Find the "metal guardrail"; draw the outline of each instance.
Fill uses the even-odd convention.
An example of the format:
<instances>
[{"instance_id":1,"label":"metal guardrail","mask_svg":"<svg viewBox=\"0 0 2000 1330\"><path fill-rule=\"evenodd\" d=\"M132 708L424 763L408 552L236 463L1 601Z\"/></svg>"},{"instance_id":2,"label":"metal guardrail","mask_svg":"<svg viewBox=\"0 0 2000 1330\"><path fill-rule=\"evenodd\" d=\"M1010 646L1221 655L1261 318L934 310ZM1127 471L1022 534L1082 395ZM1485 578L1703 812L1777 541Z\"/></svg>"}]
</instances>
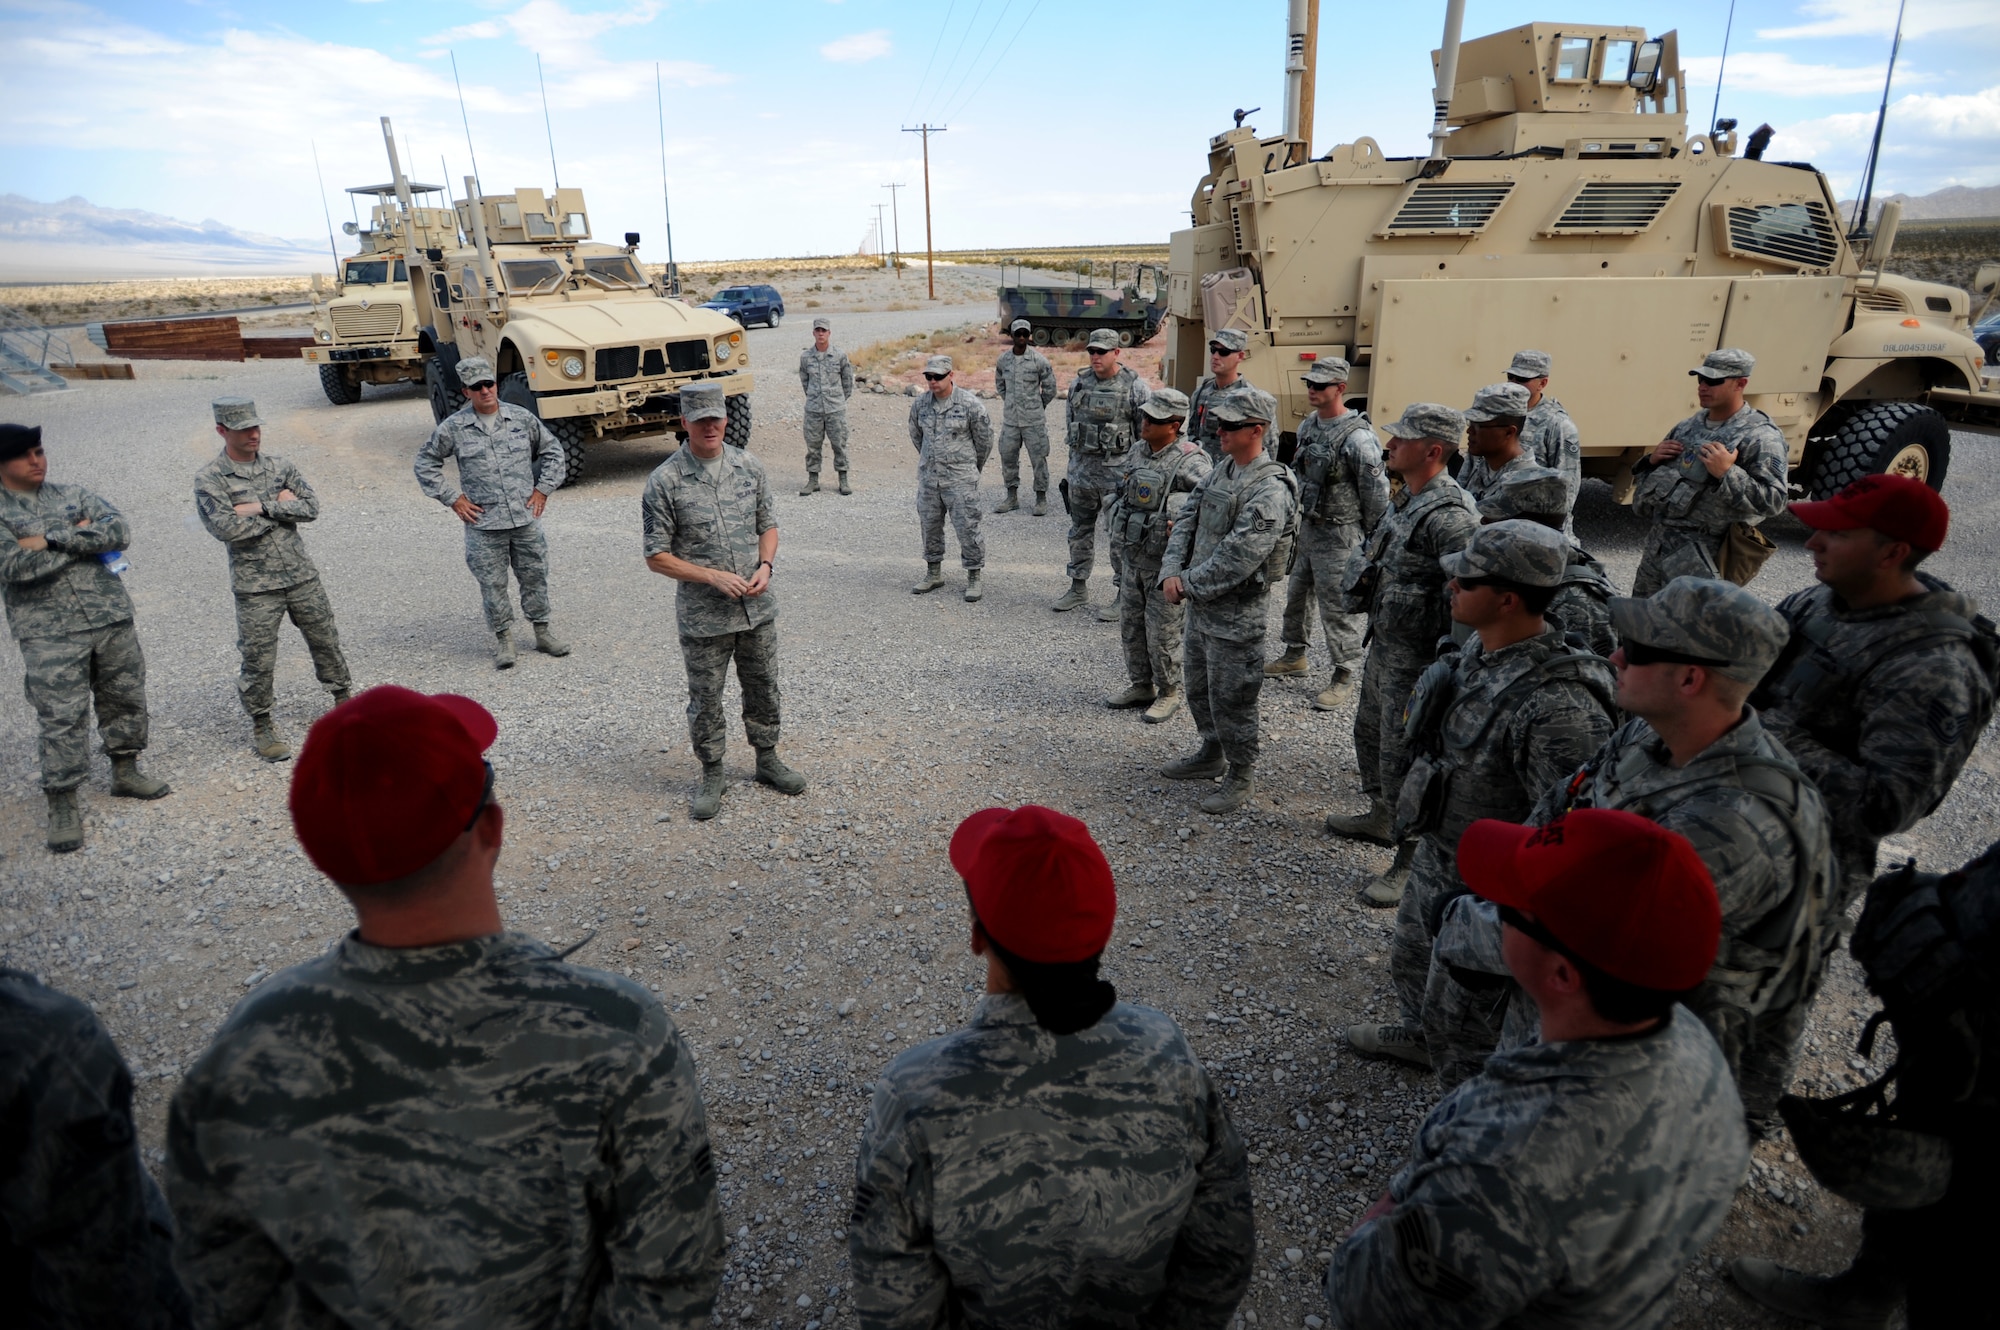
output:
<instances>
[{"instance_id":1,"label":"metal guardrail","mask_svg":"<svg viewBox=\"0 0 2000 1330\"><path fill-rule=\"evenodd\" d=\"M74 364L74 356L67 340L55 334L15 307L0 305L0 387L22 394L66 388L68 380L48 367L52 364Z\"/></svg>"}]
</instances>

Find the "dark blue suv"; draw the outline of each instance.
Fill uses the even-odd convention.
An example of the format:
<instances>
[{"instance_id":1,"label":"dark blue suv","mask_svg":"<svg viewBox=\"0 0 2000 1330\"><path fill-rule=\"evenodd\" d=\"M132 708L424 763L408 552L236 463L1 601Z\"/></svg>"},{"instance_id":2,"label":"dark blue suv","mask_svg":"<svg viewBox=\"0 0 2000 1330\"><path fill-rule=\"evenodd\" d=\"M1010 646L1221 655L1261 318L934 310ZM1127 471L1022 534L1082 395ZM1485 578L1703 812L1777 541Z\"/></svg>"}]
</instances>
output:
<instances>
[{"instance_id":1,"label":"dark blue suv","mask_svg":"<svg viewBox=\"0 0 2000 1330\"><path fill-rule=\"evenodd\" d=\"M785 312L783 300L779 293L770 285L741 285L723 288L702 306L725 313L746 327L754 323L761 323L772 328L778 327Z\"/></svg>"}]
</instances>

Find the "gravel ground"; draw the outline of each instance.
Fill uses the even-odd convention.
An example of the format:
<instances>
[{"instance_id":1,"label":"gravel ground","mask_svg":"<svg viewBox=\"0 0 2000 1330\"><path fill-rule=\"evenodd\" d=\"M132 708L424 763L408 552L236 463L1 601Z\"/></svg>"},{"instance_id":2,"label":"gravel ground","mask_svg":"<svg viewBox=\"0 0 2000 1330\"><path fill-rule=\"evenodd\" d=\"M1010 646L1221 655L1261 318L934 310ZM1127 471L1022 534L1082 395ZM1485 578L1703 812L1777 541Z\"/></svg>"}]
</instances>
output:
<instances>
[{"instance_id":1,"label":"gravel ground","mask_svg":"<svg viewBox=\"0 0 2000 1330\"><path fill-rule=\"evenodd\" d=\"M495 673L455 520L418 493L408 468L431 423L420 391L370 389L360 405L334 409L299 365L140 363L137 378L10 402L3 414L47 426L53 476L91 484L132 518L131 584L152 673L153 767L176 787L160 803L111 802L103 762L87 787L88 846L72 858L48 856L18 653L0 647L0 958L94 1002L134 1068L146 1157L158 1163L166 1100L234 1001L274 970L318 954L349 927L349 912L295 848L283 804L289 767L258 762L236 699L233 613L221 552L192 516L191 476L216 447L207 402L229 392L258 398L270 450L299 462L324 502L308 541L328 583L358 680L471 693L498 716L500 792L512 816L500 890L509 922L656 987L700 1058L731 1240L724 1318L791 1328L848 1324L844 1235L852 1153L873 1074L893 1052L962 1022L981 986L945 841L964 813L989 803L1048 802L1090 822L1118 871L1124 906L1106 969L1125 997L1171 1011L1219 1077L1253 1154L1260 1252L1242 1323L1296 1327L1323 1310L1315 1283L1338 1237L1387 1182L1436 1092L1414 1069L1353 1059L1339 1034L1346 1022L1393 1014L1385 957L1391 918L1352 899L1387 855L1322 835L1325 811L1355 806L1350 716L1309 709L1322 672L1265 690L1266 756L1253 809L1224 821L1198 814L1199 789L1160 780L1158 766L1193 745L1189 720L1149 727L1100 703L1123 683L1116 625L1046 610L1065 585L1063 517L987 516L988 596L964 605L953 553L946 591L915 599L906 589L921 569L903 398L859 393L850 411L857 495L794 497L803 474L793 353L811 334L797 318L751 335L758 374L755 441L778 490L787 757L815 783L795 800L750 783L750 755L734 725L725 813L703 826L685 818L698 766L687 747L671 588L640 562L637 501L657 448L609 447L548 508L555 621L576 652ZM1678 1325L1777 1326L1736 1294L1719 1268L1736 1253L1769 1253L1813 1269L1838 1269L1856 1240L1856 1212L1812 1185L1782 1141L1765 1144L1722 1238L1681 1283ZM2000 489L1982 467L1990 442L1958 436L1953 546L1931 564L1946 579L1996 604L1994 539ZM1996 837L1996 748L1987 741L1941 811L1895 847L1931 868L1958 864ZM1844 957L1810 1031L1802 1081L1825 1089L1858 1083L1852 1044L1868 1003ZM1625 580L1635 566L1642 529L1594 483L1580 505L1579 534ZM983 316L973 304L841 317L837 339L848 346ZM287 637L279 669L278 721L296 740L324 705L296 636ZM1811 578L1800 531L1787 520L1758 590L1774 599Z\"/></svg>"}]
</instances>

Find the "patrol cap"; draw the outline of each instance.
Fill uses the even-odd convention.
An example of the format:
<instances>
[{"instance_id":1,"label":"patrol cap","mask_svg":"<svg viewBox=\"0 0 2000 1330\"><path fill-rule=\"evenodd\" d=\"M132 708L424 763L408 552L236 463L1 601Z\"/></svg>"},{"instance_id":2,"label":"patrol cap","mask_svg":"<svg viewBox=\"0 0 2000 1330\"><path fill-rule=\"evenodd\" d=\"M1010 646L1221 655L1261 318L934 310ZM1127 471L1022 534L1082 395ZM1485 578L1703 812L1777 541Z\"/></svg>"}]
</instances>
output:
<instances>
[{"instance_id":1,"label":"patrol cap","mask_svg":"<svg viewBox=\"0 0 2000 1330\"><path fill-rule=\"evenodd\" d=\"M1163 387L1153 390L1147 401L1138 409L1149 418L1159 421L1187 418L1190 407L1189 400L1186 395L1175 389Z\"/></svg>"},{"instance_id":2,"label":"patrol cap","mask_svg":"<svg viewBox=\"0 0 2000 1330\"><path fill-rule=\"evenodd\" d=\"M1523 586L1552 588L1560 583L1568 562L1571 542L1560 532L1532 521L1508 520L1477 528L1465 548L1442 556L1438 562L1448 577L1459 579L1497 579Z\"/></svg>"},{"instance_id":3,"label":"patrol cap","mask_svg":"<svg viewBox=\"0 0 2000 1330\"><path fill-rule=\"evenodd\" d=\"M824 317L817 317L812 322L811 326L813 331L831 331L831 326L830 320Z\"/></svg>"},{"instance_id":4,"label":"patrol cap","mask_svg":"<svg viewBox=\"0 0 2000 1330\"><path fill-rule=\"evenodd\" d=\"M1234 391L1224 396L1208 409L1210 416L1226 429L1253 423L1270 424L1275 414L1267 394L1260 392L1243 393Z\"/></svg>"},{"instance_id":5,"label":"patrol cap","mask_svg":"<svg viewBox=\"0 0 2000 1330\"><path fill-rule=\"evenodd\" d=\"M706 419L727 419L727 410L723 388L717 384L696 383L683 387L679 394L680 405L683 421L689 423Z\"/></svg>"},{"instance_id":6,"label":"patrol cap","mask_svg":"<svg viewBox=\"0 0 2000 1330\"><path fill-rule=\"evenodd\" d=\"M1708 353L1701 365L1689 371L1690 375L1712 380L1750 377L1754 369L1755 358L1749 351L1738 349L1719 349Z\"/></svg>"},{"instance_id":7,"label":"patrol cap","mask_svg":"<svg viewBox=\"0 0 2000 1330\"><path fill-rule=\"evenodd\" d=\"M1530 409L1530 393L1526 387L1509 382L1487 385L1478 390L1472 404L1463 414L1467 423L1487 423L1503 417L1525 417Z\"/></svg>"},{"instance_id":8,"label":"patrol cap","mask_svg":"<svg viewBox=\"0 0 2000 1330\"><path fill-rule=\"evenodd\" d=\"M1950 514L1947 504L1929 485L1912 477L1893 475L1869 475L1853 482L1826 500L1788 504L1790 512L1807 526L1821 530L1871 529L1893 540L1906 542L1919 551L1934 552L1942 547L1947 534Z\"/></svg>"},{"instance_id":9,"label":"patrol cap","mask_svg":"<svg viewBox=\"0 0 2000 1330\"><path fill-rule=\"evenodd\" d=\"M482 756L497 737L497 723L487 710L471 698L450 694L427 695L392 684L370 688L324 714L310 729L294 769L288 802L297 839L317 868L342 887L366 887L405 877L431 863L464 832L489 796L489 768Z\"/></svg>"},{"instance_id":10,"label":"patrol cap","mask_svg":"<svg viewBox=\"0 0 2000 1330\"><path fill-rule=\"evenodd\" d=\"M949 844L949 860L965 883L974 914L987 935L1005 950L1033 963L1056 964L1084 961L1100 953L1110 939L1116 914L1116 893L1111 867L1084 822L1046 807L1026 804L1016 809L994 807L975 812L958 826Z\"/></svg>"},{"instance_id":11,"label":"patrol cap","mask_svg":"<svg viewBox=\"0 0 2000 1330\"><path fill-rule=\"evenodd\" d=\"M227 397L214 400L212 408L215 423L228 430L244 430L261 427L264 423L259 416L252 399L240 397Z\"/></svg>"},{"instance_id":12,"label":"patrol cap","mask_svg":"<svg viewBox=\"0 0 2000 1330\"><path fill-rule=\"evenodd\" d=\"M1235 328L1224 328L1213 333L1208 339L1210 344L1219 344L1227 348L1232 353L1247 351L1249 342L1247 330Z\"/></svg>"},{"instance_id":13,"label":"patrol cap","mask_svg":"<svg viewBox=\"0 0 2000 1330\"><path fill-rule=\"evenodd\" d=\"M1339 357L1328 356L1315 361L1306 371L1303 377L1309 385L1324 386L1348 382L1351 367L1347 361Z\"/></svg>"},{"instance_id":14,"label":"patrol cap","mask_svg":"<svg viewBox=\"0 0 2000 1330\"><path fill-rule=\"evenodd\" d=\"M457 374L463 384L468 387L484 381L494 381L496 377L492 362L484 357L470 356L459 360L456 367Z\"/></svg>"},{"instance_id":15,"label":"patrol cap","mask_svg":"<svg viewBox=\"0 0 2000 1330\"><path fill-rule=\"evenodd\" d=\"M1546 352L1528 349L1516 351L1506 372L1512 376L1530 379L1550 376L1553 358Z\"/></svg>"},{"instance_id":16,"label":"patrol cap","mask_svg":"<svg viewBox=\"0 0 2000 1330\"><path fill-rule=\"evenodd\" d=\"M26 454L42 444L42 427L5 423L0 425L0 462L13 460Z\"/></svg>"},{"instance_id":17,"label":"patrol cap","mask_svg":"<svg viewBox=\"0 0 2000 1330\"><path fill-rule=\"evenodd\" d=\"M1726 677L1753 684L1761 679L1778 657L1791 634L1787 619L1752 593L1728 581L1681 576L1647 598L1611 597L1607 605L1613 628L1619 637L1702 661L1715 661L1713 668Z\"/></svg>"},{"instance_id":18,"label":"patrol cap","mask_svg":"<svg viewBox=\"0 0 2000 1330\"><path fill-rule=\"evenodd\" d=\"M1677 993L1698 987L1708 975L1718 952L1721 920L1719 899L1705 863L1685 836L1625 810L1578 809L1537 828L1486 818L1472 823L1456 847L1459 873L1474 894L1533 917L1534 932L1545 931L1558 947L1616 979L1654 991Z\"/></svg>"},{"instance_id":19,"label":"patrol cap","mask_svg":"<svg viewBox=\"0 0 2000 1330\"><path fill-rule=\"evenodd\" d=\"M1118 333L1112 329L1100 328L1092 331L1089 335L1086 345L1088 349L1116 349L1120 347L1120 338Z\"/></svg>"},{"instance_id":20,"label":"patrol cap","mask_svg":"<svg viewBox=\"0 0 2000 1330\"><path fill-rule=\"evenodd\" d=\"M927 358L924 372L928 374L950 374L953 370L953 363L951 357L947 355L934 355Z\"/></svg>"},{"instance_id":21,"label":"patrol cap","mask_svg":"<svg viewBox=\"0 0 2000 1330\"><path fill-rule=\"evenodd\" d=\"M1010 325L1010 333L1032 331L1032 324L1025 318L1016 318Z\"/></svg>"},{"instance_id":22,"label":"patrol cap","mask_svg":"<svg viewBox=\"0 0 2000 1330\"><path fill-rule=\"evenodd\" d=\"M1563 517L1569 510L1569 499L1567 485L1561 473L1551 468L1512 466L1501 472L1496 483L1478 500L1478 510L1483 518L1495 520L1529 517Z\"/></svg>"},{"instance_id":23,"label":"patrol cap","mask_svg":"<svg viewBox=\"0 0 2000 1330\"><path fill-rule=\"evenodd\" d=\"M1416 402L1407 406L1399 418L1380 427L1382 433L1397 439L1433 439L1455 447L1466 432L1464 417L1457 411L1441 404Z\"/></svg>"}]
</instances>

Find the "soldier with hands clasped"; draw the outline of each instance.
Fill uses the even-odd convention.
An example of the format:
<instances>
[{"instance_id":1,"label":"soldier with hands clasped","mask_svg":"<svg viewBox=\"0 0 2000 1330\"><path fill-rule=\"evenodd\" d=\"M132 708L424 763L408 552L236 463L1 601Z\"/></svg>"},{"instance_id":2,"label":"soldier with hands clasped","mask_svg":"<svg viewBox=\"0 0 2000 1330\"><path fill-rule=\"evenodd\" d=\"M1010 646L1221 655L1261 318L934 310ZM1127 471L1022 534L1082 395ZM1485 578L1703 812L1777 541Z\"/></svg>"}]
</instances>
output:
<instances>
[{"instance_id":1,"label":"soldier with hands clasped","mask_svg":"<svg viewBox=\"0 0 2000 1330\"><path fill-rule=\"evenodd\" d=\"M978 495L980 475L993 447L993 429L985 408L974 394L955 385L953 362L947 355L929 356L924 375L929 389L911 405L908 421L910 441L919 454L917 506L927 574L911 591L922 595L943 586L942 563L945 553L945 523L948 515L956 533L967 578L963 599L969 603L982 599L981 575L985 560Z\"/></svg>"},{"instance_id":2,"label":"soldier with hands clasped","mask_svg":"<svg viewBox=\"0 0 2000 1330\"><path fill-rule=\"evenodd\" d=\"M1055 612L1066 612L1088 603L1088 579L1092 573L1098 516L1119 488L1120 468L1143 424L1139 411L1150 392L1134 371L1121 365L1117 333L1099 328L1088 337L1089 366L1073 378L1066 402L1068 473L1061 489L1071 522L1068 534L1068 590L1050 606ZM1120 546L1113 540L1109 551L1115 583L1122 583ZM1115 618L1116 596L1109 607L1115 612L1099 616Z\"/></svg>"},{"instance_id":3,"label":"soldier with hands clasped","mask_svg":"<svg viewBox=\"0 0 2000 1330\"><path fill-rule=\"evenodd\" d=\"M1153 393L1142 407L1141 437L1126 458L1122 482L1110 510L1111 541L1128 571L1120 591L1121 635L1130 685L1106 702L1113 708L1146 707L1141 719L1151 724L1168 720L1181 708L1185 607L1168 601L1156 582L1173 523L1187 501L1179 496L1195 489L1212 469L1205 453L1180 433L1188 409L1186 396L1165 387Z\"/></svg>"},{"instance_id":4,"label":"soldier with hands clasped","mask_svg":"<svg viewBox=\"0 0 2000 1330\"><path fill-rule=\"evenodd\" d=\"M997 515L1019 509L1020 455L1024 447L1029 457L1034 485L1033 516L1046 515L1050 444L1045 411L1057 395L1056 373L1044 354L1030 345L1032 326L1026 318L1015 319L1010 329L1012 350L1001 354L995 365L995 387L1004 409L998 450L1007 497L993 510Z\"/></svg>"},{"instance_id":5,"label":"soldier with hands clasped","mask_svg":"<svg viewBox=\"0 0 2000 1330\"><path fill-rule=\"evenodd\" d=\"M803 417L806 452L807 481L799 493L803 497L818 491L824 445L831 446L839 482L838 493L845 495L853 493L849 480L847 400L854 393L855 371L845 352L831 347L831 322L824 317L813 319L813 345L801 351L798 371L805 402Z\"/></svg>"}]
</instances>

